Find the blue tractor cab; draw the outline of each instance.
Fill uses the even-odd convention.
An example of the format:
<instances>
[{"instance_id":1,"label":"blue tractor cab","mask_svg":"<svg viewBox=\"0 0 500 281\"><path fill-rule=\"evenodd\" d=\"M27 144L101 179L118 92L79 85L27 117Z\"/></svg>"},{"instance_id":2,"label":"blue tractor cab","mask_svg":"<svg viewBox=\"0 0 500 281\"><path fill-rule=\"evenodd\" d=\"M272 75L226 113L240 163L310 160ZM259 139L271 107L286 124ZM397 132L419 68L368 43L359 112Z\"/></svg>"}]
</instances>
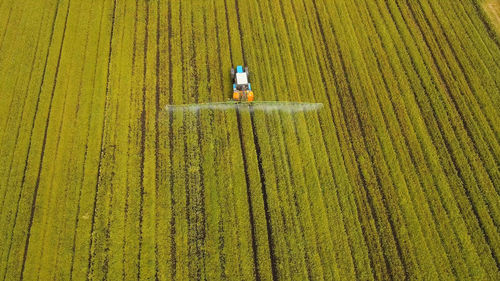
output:
<instances>
[{"instance_id":1,"label":"blue tractor cab","mask_svg":"<svg viewBox=\"0 0 500 281\"><path fill-rule=\"evenodd\" d=\"M251 89L251 85L249 82L250 73L249 72L248 67L244 67L239 65L235 68L231 68L231 77L233 81L233 100L238 101L246 101L250 102L253 101L254 97L253 93Z\"/></svg>"}]
</instances>

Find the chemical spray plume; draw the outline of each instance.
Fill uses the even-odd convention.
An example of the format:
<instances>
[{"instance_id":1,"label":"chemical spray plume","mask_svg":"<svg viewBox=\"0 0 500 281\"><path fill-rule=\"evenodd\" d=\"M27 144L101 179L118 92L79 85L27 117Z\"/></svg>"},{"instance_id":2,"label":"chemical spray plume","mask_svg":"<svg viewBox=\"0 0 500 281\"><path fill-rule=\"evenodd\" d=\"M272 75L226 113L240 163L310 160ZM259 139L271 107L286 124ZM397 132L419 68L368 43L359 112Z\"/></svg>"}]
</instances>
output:
<instances>
[{"instance_id":1,"label":"chemical spray plume","mask_svg":"<svg viewBox=\"0 0 500 281\"><path fill-rule=\"evenodd\" d=\"M238 109L240 111L253 111L251 112L260 111L268 112L277 111L283 111L292 113L299 112L304 112L320 110L324 104L320 103L290 102L270 101L265 102L254 102L248 103L226 102L203 103L199 104L170 105L168 105L164 108L168 111L192 111L207 110L222 111Z\"/></svg>"}]
</instances>

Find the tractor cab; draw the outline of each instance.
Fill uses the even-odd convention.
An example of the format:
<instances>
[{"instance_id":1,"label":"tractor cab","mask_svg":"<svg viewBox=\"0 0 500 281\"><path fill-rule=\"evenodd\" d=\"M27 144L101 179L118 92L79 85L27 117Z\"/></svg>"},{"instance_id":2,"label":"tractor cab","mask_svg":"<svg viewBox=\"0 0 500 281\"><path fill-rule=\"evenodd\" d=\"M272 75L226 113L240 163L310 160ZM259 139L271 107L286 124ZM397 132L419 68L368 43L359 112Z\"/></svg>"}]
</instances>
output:
<instances>
[{"instance_id":1,"label":"tractor cab","mask_svg":"<svg viewBox=\"0 0 500 281\"><path fill-rule=\"evenodd\" d=\"M246 101L250 102L253 101L254 97L253 93L251 89L251 85L249 82L249 78L250 74L248 70L248 67L244 67L240 65L238 65L235 70L233 67L231 70L231 77L233 81L233 100L238 101Z\"/></svg>"}]
</instances>

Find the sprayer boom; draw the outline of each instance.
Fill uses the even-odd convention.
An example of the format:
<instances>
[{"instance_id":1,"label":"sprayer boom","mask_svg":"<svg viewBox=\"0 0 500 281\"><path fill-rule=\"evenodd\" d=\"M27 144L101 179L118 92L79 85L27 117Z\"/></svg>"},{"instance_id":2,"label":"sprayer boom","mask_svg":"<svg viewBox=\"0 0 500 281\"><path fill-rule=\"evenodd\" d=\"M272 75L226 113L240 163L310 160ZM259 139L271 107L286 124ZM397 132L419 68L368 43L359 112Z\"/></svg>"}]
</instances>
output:
<instances>
[{"instance_id":1,"label":"sprayer boom","mask_svg":"<svg viewBox=\"0 0 500 281\"><path fill-rule=\"evenodd\" d=\"M166 109L170 111L196 111L203 110L224 111L231 110L248 111L252 112L259 111L269 112L274 111L280 111L293 113L296 112L303 112L320 110L324 104L320 103L292 102L272 101L241 102L230 101L226 102L218 102L194 104L174 105L167 105Z\"/></svg>"}]
</instances>

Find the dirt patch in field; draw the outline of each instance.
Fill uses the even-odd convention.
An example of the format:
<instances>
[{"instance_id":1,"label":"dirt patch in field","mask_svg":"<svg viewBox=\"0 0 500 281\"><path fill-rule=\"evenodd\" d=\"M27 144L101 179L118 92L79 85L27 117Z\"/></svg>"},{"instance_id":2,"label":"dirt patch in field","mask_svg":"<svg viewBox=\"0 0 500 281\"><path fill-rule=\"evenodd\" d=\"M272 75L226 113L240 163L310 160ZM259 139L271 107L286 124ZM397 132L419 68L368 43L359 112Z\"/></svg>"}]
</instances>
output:
<instances>
[{"instance_id":1,"label":"dirt patch in field","mask_svg":"<svg viewBox=\"0 0 500 281\"><path fill-rule=\"evenodd\" d=\"M490 18L492 22L495 27L496 31L500 34L500 1L496 0L487 0L483 2L483 7Z\"/></svg>"}]
</instances>

